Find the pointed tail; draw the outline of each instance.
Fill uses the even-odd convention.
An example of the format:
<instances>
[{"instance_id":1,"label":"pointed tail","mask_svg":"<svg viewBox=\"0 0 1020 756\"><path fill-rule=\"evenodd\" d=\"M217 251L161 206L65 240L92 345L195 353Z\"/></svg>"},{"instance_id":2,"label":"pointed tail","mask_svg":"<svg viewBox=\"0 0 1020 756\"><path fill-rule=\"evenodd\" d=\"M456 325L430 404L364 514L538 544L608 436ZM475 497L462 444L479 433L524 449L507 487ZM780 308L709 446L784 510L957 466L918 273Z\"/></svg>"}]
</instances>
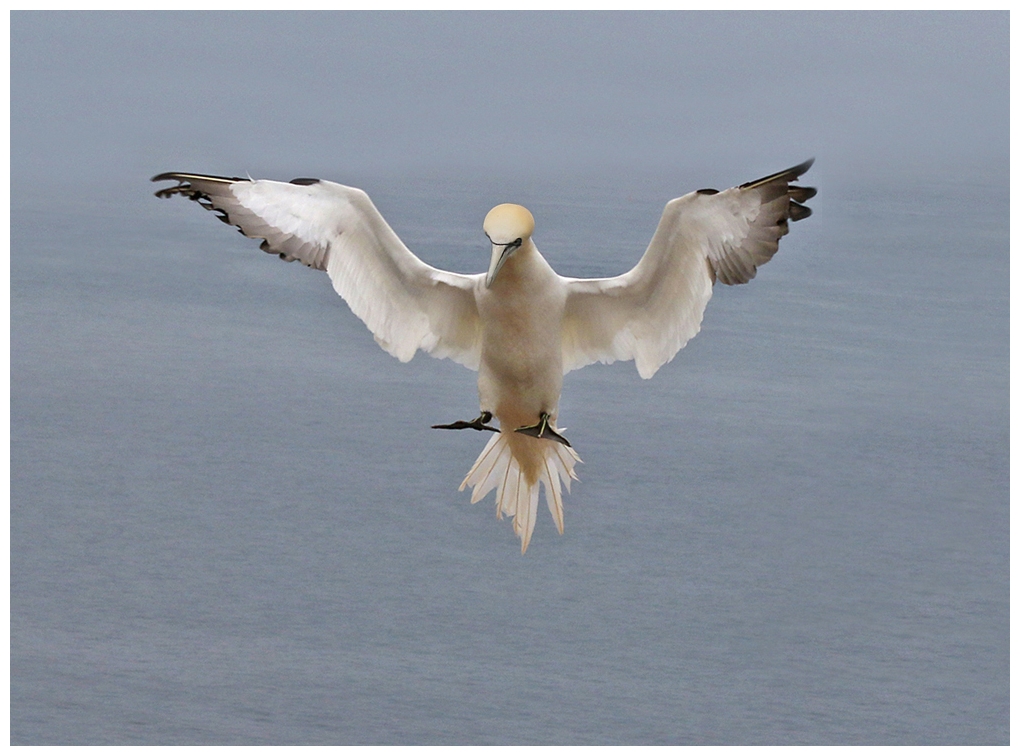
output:
<instances>
[{"instance_id":1,"label":"pointed tail","mask_svg":"<svg viewBox=\"0 0 1020 756\"><path fill-rule=\"evenodd\" d=\"M546 502L559 531L563 534L563 506L561 482L569 490L572 479L578 479L573 469L581 459L572 448L556 442L528 437L521 434L499 432L492 437L459 487L462 492L468 485L473 488L471 502L475 504L496 488L497 516L501 519L504 514L513 517L514 533L520 537L522 555L526 552L536 523L540 483L544 485Z\"/></svg>"}]
</instances>

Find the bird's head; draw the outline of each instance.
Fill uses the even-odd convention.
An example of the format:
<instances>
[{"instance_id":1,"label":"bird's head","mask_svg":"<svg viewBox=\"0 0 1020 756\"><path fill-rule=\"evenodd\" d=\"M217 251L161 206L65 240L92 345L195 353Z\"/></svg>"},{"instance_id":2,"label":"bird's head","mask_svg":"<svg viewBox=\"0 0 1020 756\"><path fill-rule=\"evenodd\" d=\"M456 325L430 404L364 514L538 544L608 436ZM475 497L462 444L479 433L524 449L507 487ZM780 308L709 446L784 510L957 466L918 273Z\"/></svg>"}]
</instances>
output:
<instances>
[{"instance_id":1,"label":"bird's head","mask_svg":"<svg viewBox=\"0 0 1020 756\"><path fill-rule=\"evenodd\" d=\"M489 211L484 220L483 229L492 244L492 255L485 281L487 287L491 286L496 276L507 260L523 245L529 240L533 233L535 224L533 215L523 206L512 204L501 204Z\"/></svg>"}]
</instances>

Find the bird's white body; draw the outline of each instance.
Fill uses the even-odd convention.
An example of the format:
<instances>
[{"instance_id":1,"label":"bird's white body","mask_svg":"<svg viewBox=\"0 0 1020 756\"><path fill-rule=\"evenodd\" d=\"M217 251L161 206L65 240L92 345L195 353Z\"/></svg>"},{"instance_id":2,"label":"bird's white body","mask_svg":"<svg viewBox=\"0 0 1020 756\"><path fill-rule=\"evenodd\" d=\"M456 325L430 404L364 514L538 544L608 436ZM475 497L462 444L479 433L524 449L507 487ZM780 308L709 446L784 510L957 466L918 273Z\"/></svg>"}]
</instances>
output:
<instances>
[{"instance_id":1,"label":"bird's white body","mask_svg":"<svg viewBox=\"0 0 1020 756\"><path fill-rule=\"evenodd\" d=\"M562 324L567 292L563 281L539 253L530 238L509 259L489 288L479 288L476 293L482 331L481 358L478 383L481 408L488 409L500 419L502 427L519 427L533 423L542 411L555 419L562 386Z\"/></svg>"},{"instance_id":2,"label":"bird's white body","mask_svg":"<svg viewBox=\"0 0 1020 756\"><path fill-rule=\"evenodd\" d=\"M555 428L563 379L562 354L562 323L567 293L565 284L538 251L531 239L526 239L505 263L490 286L476 289L482 336L478 384L481 411L489 410L499 420L501 428L513 429L530 425L545 412ZM500 513L512 517L525 549L534 527L540 481L545 486L547 503L560 532L564 531L560 482L569 485L578 456L555 441L502 432L486 448L461 487L473 486L473 502L485 496L491 488L485 486L489 474L498 488L501 473L513 482L498 489L497 498ZM501 461L483 476L479 471L490 456Z\"/></svg>"},{"instance_id":3,"label":"bird's white body","mask_svg":"<svg viewBox=\"0 0 1020 756\"><path fill-rule=\"evenodd\" d=\"M157 176L154 180L176 179L179 185L157 192L157 196L186 195L251 236L264 239L262 249L327 272L335 288L388 352L406 362L418 349L478 369L479 419L453 426L492 430L486 417L495 416L500 424L460 487L471 486L473 503L495 488L499 513L511 516L524 553L534 528L540 487L544 486L547 503L561 534L563 529L561 485L569 486L579 457L557 430L558 408L564 373L590 363L633 359L642 377L649 378L697 333L715 282L746 283L775 252L789 221L807 217L811 211L797 203L813 196L815 190L791 185L811 162L722 192L703 190L669 201L647 251L631 271L610 279L573 279L559 276L539 253L532 238L534 218L519 205L497 205L485 219L484 229L493 247L488 273L466 276L432 268L411 254L362 190L315 179L296 179L290 183L174 173Z\"/></svg>"}]
</instances>

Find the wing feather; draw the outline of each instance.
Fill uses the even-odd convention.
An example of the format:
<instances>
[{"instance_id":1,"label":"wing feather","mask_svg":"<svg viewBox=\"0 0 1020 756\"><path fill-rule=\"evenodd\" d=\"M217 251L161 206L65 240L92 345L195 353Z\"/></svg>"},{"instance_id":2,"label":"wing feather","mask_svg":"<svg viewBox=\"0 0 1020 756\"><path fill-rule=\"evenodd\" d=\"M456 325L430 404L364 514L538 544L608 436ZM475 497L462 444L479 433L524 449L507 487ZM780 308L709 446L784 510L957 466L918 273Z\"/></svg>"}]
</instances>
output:
<instances>
[{"instance_id":1,"label":"wing feather","mask_svg":"<svg viewBox=\"0 0 1020 756\"><path fill-rule=\"evenodd\" d=\"M812 211L801 204L817 193L811 187L790 186L814 162L810 160L795 167L724 191L699 190L668 202L648 249L635 267L619 277L599 279L564 279L568 291L563 330L563 360L565 372L596 362L634 359L640 376L648 379L698 332L716 280L729 285L745 283L756 277L757 268L770 260L778 249L778 240L788 232L788 222L806 218Z\"/></svg>"},{"instance_id":2,"label":"wing feather","mask_svg":"<svg viewBox=\"0 0 1020 756\"><path fill-rule=\"evenodd\" d=\"M261 249L328 273L335 289L388 353L407 362L418 349L477 369L480 359L481 328L474 294L482 276L465 276L430 267L409 251L363 191L331 182L301 178L288 183L168 172L155 177L152 181L175 180L178 185L159 190L156 196L165 197L180 194L217 213L222 221L236 225L244 236L264 239Z\"/></svg>"}]
</instances>

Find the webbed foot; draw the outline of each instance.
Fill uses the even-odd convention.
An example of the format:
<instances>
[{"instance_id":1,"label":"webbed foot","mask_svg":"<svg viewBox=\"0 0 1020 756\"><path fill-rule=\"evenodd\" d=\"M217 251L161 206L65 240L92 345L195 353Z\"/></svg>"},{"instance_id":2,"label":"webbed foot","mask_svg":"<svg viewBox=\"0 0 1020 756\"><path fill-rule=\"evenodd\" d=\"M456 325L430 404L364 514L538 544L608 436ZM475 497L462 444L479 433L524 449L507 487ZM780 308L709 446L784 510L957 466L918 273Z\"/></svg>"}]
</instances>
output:
<instances>
[{"instance_id":1,"label":"webbed foot","mask_svg":"<svg viewBox=\"0 0 1020 756\"><path fill-rule=\"evenodd\" d=\"M540 421L536 425L517 428L515 432L542 439L554 440L568 447L572 447L567 439L554 430L549 421L549 414L544 412L540 414Z\"/></svg>"},{"instance_id":2,"label":"webbed foot","mask_svg":"<svg viewBox=\"0 0 1020 756\"><path fill-rule=\"evenodd\" d=\"M493 418L492 413L483 410L480 416L471 421L457 421L450 424L432 425L432 429L449 429L453 430L472 429L480 431L485 430L499 433L499 429L486 424Z\"/></svg>"}]
</instances>

